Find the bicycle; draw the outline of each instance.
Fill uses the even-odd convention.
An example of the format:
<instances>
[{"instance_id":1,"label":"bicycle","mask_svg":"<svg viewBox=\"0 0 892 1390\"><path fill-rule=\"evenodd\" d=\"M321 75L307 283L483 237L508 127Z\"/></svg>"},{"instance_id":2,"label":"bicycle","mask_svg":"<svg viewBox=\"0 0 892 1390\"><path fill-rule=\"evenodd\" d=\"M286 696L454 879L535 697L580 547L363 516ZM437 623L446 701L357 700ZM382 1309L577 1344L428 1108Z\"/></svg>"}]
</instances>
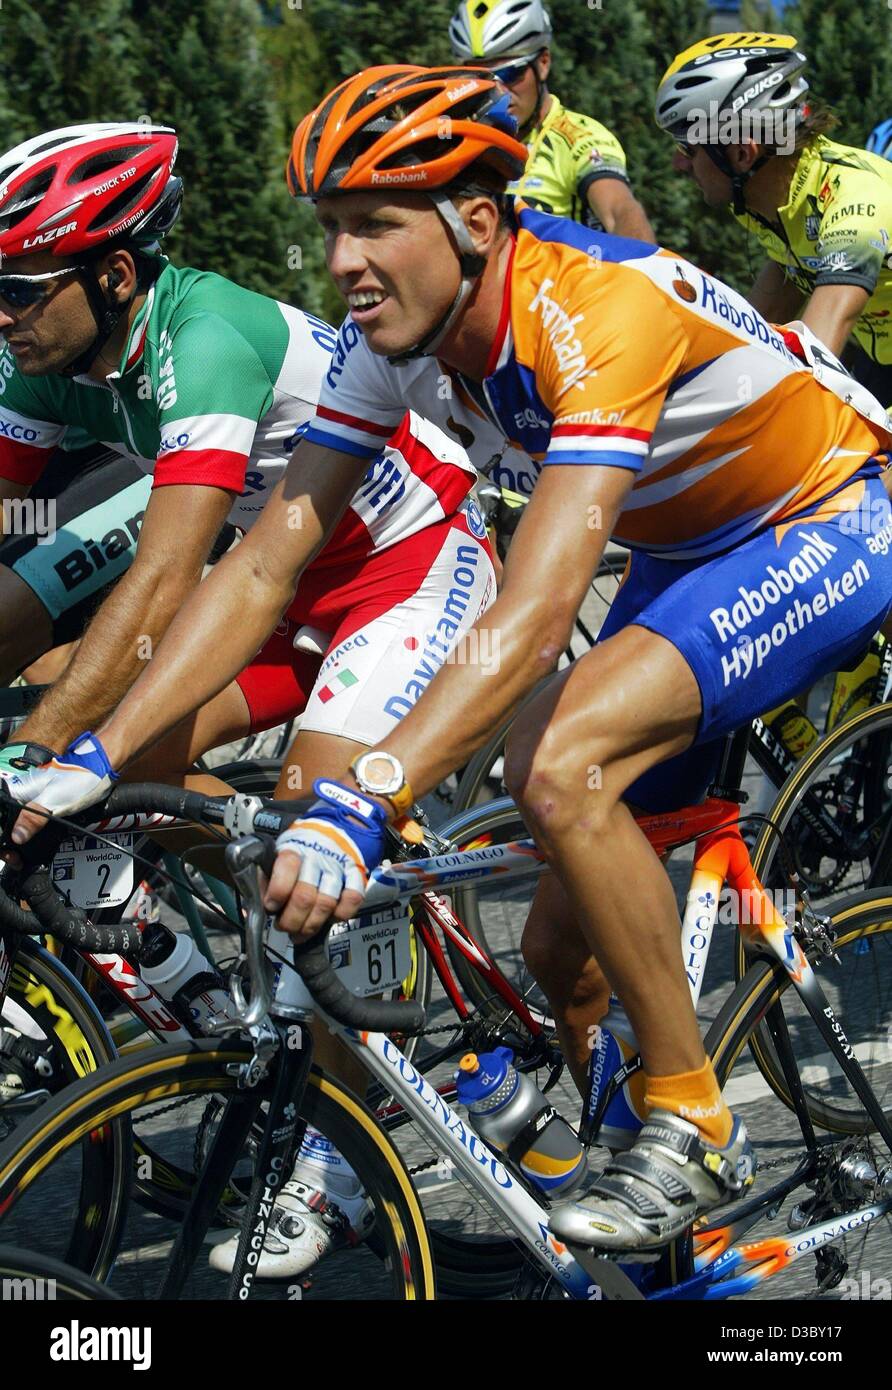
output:
<instances>
[{"instance_id":1,"label":"bicycle","mask_svg":"<svg viewBox=\"0 0 892 1390\"><path fill-rule=\"evenodd\" d=\"M518 1273L532 1266L527 1296L614 1297L724 1297L747 1290L808 1253L816 1254L821 1289L844 1277L843 1262L831 1246L858 1231L862 1235L892 1211L892 1173L877 1157L863 1120L891 1147L890 1119L864 1067L884 1094L889 1081L879 1057L858 1059L859 1040L822 993L813 964L870 937L884 937L892 927L892 896L878 892L839 904L831 922L817 917L807 903L797 904L793 923L786 922L753 875L734 802L714 797L702 806L642 822L659 850L696 836L695 887L683 925L684 949L701 965L692 981L692 997L699 995L718 909L718 890L726 869L740 896L748 891L759 912L746 929L754 954L750 966L710 1029L705 1043L724 1086L760 1018L767 1016L775 1036L788 1093L805 1150L792 1175L734 1209L732 1220L702 1225L693 1239L676 1242L641 1290L616 1266L589 1253L556 1248L548 1233L548 1201L530 1188L512 1162L483 1143L391 1039L367 1026L369 1001L339 1000L328 992L329 963L321 942L295 953L295 965L317 1000L292 1002L302 1055L310 1049L303 1021L314 1008L396 1098L403 1112L509 1230ZM173 1093L233 1095L233 1077L268 1072L269 1058L254 1044L195 1043L138 1060L124 1058L95 1078L86 1077L33 1115L0 1149L0 1211L8 1221L19 1195L110 1116L130 1115L147 1096L166 1097ZM424 891L448 891L458 882L509 881L542 871L542 860L529 839L393 865L372 875L365 902L367 911L410 900ZM855 1107L837 1107L846 1136L839 1142L819 1140L784 1018L784 1000L791 988L805 1005L816 1037L857 1095ZM197 1249L196 1229L209 1219L240 1144L251 1128L243 1119L228 1121L226 1111L216 1134L227 1134L228 1171L219 1173L221 1143L215 1139L190 1207L188 1236L178 1238L164 1290L170 1296ZM812 1193L795 1208L796 1238L743 1239L763 1216L774 1217L781 1202L805 1185ZM350 1162L360 1161L370 1122L383 1140L381 1127L360 1106L333 1138ZM259 942L267 923L258 894L246 882L248 955L259 968ZM246 805L238 829L277 830L265 810ZM384 1238L393 1249L389 1209L379 1190L371 1190ZM250 842L241 864L269 863L270 847ZM883 1025L858 1019L853 1026L871 1034ZM288 1044L280 1030L274 1057ZM244 1235L239 1255L247 1255L249 1235ZM846 1041L843 1022L856 1042Z\"/></svg>"}]
</instances>

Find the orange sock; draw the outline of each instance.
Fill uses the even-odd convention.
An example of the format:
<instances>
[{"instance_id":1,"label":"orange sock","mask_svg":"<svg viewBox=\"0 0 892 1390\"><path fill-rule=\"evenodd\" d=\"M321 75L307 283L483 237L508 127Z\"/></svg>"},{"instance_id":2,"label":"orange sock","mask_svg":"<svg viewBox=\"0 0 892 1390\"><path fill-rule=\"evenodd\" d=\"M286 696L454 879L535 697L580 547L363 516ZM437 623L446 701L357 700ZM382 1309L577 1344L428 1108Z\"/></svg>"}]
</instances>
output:
<instances>
[{"instance_id":1,"label":"orange sock","mask_svg":"<svg viewBox=\"0 0 892 1390\"><path fill-rule=\"evenodd\" d=\"M711 1064L708 1060L696 1071L669 1076L655 1077L647 1074L645 1100L649 1108L664 1109L696 1125L704 1137L717 1147L724 1148L729 1141L733 1126L733 1118L721 1095Z\"/></svg>"}]
</instances>

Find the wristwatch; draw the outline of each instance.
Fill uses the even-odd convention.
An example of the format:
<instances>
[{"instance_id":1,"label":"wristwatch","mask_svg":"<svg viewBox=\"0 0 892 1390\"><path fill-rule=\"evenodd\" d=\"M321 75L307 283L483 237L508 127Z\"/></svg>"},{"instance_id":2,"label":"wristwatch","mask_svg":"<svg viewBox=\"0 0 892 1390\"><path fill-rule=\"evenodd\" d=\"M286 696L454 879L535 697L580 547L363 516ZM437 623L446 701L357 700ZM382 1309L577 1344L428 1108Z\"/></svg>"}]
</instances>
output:
<instances>
[{"instance_id":1,"label":"wristwatch","mask_svg":"<svg viewBox=\"0 0 892 1390\"><path fill-rule=\"evenodd\" d=\"M349 765L360 789L365 793L383 798L389 801L398 817L405 816L414 804L414 796L405 776L402 765L393 754L379 750L359 754Z\"/></svg>"}]
</instances>

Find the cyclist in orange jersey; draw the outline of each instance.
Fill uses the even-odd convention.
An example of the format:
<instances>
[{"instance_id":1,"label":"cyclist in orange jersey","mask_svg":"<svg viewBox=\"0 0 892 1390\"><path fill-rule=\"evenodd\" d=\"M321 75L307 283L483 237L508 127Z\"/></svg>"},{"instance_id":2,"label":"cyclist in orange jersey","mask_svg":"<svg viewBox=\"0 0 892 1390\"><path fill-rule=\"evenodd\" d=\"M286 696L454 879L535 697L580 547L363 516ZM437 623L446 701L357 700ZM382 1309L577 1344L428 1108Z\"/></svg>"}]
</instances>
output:
<instances>
[{"instance_id":1,"label":"cyclist in orange jersey","mask_svg":"<svg viewBox=\"0 0 892 1390\"><path fill-rule=\"evenodd\" d=\"M806 329L771 326L741 296L668 250L598 233L519 205L504 195L525 159L499 89L484 69L373 68L341 84L297 127L287 176L293 194L314 200L330 270L349 308L313 420L280 488L243 544L223 560L178 617L148 670L92 742L20 777L16 798L67 811L101 797L118 770L239 670L277 620L297 574L334 524L367 460L408 404L444 421L469 401L523 455L533 493L508 556L502 593L477 626L499 634L499 663L420 661L395 677L388 703L406 716L384 741L355 760L345 782L317 781L313 811L283 834L266 904L297 938L355 914L369 872L383 854L383 827L472 754L553 666L611 534L633 547L632 565L597 647L560 674L519 713L508 750L506 779L555 874L541 884L524 943L555 1006L573 1073L583 1079L587 1030L606 1010L608 978L631 1020L644 1062L646 1116L629 1154L619 1154L582 1200L555 1207L550 1226L557 1238L644 1257L752 1183L754 1158L742 1119L728 1111L704 1052L679 949L679 920L672 885L626 805L680 805L705 789L718 743L731 730L838 665L874 632L892 606L892 572L881 556L892 534L891 510L879 477L889 463L892 421ZM288 508L300 504L304 529L288 532ZM25 811L16 833L32 834L39 819ZM431 653L449 629L429 634Z\"/></svg>"}]
</instances>

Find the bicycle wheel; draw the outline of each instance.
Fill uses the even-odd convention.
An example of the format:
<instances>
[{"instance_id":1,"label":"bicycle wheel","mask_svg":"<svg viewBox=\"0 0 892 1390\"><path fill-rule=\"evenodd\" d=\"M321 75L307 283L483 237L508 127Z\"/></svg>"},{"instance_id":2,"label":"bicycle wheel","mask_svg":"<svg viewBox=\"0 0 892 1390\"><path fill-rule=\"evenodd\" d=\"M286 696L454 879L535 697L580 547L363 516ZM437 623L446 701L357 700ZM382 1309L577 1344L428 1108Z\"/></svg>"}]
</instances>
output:
<instances>
[{"instance_id":1,"label":"bicycle wheel","mask_svg":"<svg viewBox=\"0 0 892 1390\"><path fill-rule=\"evenodd\" d=\"M62 1211L35 1212L33 1220L46 1237L46 1253L102 1281L112 1268L126 1216L133 1159L131 1132L125 1116L88 1135L76 1164L71 1164ZM6 996L29 1021L29 1033L41 1048L47 1047L53 1076L27 1082L28 1088L39 1086L62 1098L81 1077L88 1080L117 1056L98 1008L62 963L29 937L21 939ZM33 1118L14 1108L15 1096L0 1104L0 1138L11 1144ZM38 1102L37 1114L50 1109L55 1101ZM32 1228L24 1227L22 1236L30 1247ZM15 1028L19 1015L11 1023L6 1016L3 1025Z\"/></svg>"},{"instance_id":2,"label":"bicycle wheel","mask_svg":"<svg viewBox=\"0 0 892 1390\"><path fill-rule=\"evenodd\" d=\"M119 1300L120 1296L98 1281L71 1266L47 1256L37 1257L32 1251L8 1245L0 1245L0 1276L4 1298L59 1301Z\"/></svg>"},{"instance_id":3,"label":"bicycle wheel","mask_svg":"<svg viewBox=\"0 0 892 1390\"><path fill-rule=\"evenodd\" d=\"M835 948L841 964L827 960L821 967L821 982L835 1015L844 1022L847 1037L885 1108L892 1108L892 892L876 890L844 899L829 910L834 930L839 933ZM788 1024L805 1085L809 1112L816 1127L832 1132L854 1135L870 1133L873 1126L845 1080L797 995L787 1005ZM748 1042L759 1071L777 1096L792 1107L776 1050L765 1022L755 1027ZM749 980L754 966L743 977Z\"/></svg>"},{"instance_id":4,"label":"bicycle wheel","mask_svg":"<svg viewBox=\"0 0 892 1390\"><path fill-rule=\"evenodd\" d=\"M783 1074L764 1077L741 1061L768 1009L781 1000L807 1098L808 1110L817 1126L848 1137L840 1142L822 1141L826 1170L816 1185L810 1183L805 1202L790 1213L790 1229L867 1205L875 1196L869 1187L846 1178L846 1168L863 1161L879 1172L889 1163L884 1147L875 1154L871 1123L855 1095L848 1088L810 1019L804 1013L784 968L763 958L753 963L720 1010L704 1042L726 1099L735 1112L743 1113L762 1166L756 1180L769 1186L775 1179L771 1169L792 1164L806 1143L797 1136L790 1145L789 1114L778 1109L778 1099L787 1108L791 1104ZM831 988L833 965L828 963L821 971L823 985L868 1078L888 1117L892 1116L892 1049L889 1045L889 986L883 993L883 1015L866 1026L858 1012L866 1000L862 994L840 1002ZM892 895L886 893L860 894L840 904L833 913L840 954L868 956L880 943L884 952L892 950ZM816 1276L824 1291L836 1286L848 1271L855 1276L870 1268L871 1257L865 1246L870 1237L874 1271L886 1263L876 1245L876 1229L887 1250L892 1222L885 1218L869 1229L844 1238L842 1256L818 1251ZM815 1296L803 1261L787 1276L801 1296ZM774 1283L756 1285L757 1296L777 1297ZM728 1208L728 1221L734 1220L734 1207ZM799 1213L811 1211L806 1222Z\"/></svg>"},{"instance_id":5,"label":"bicycle wheel","mask_svg":"<svg viewBox=\"0 0 892 1390\"><path fill-rule=\"evenodd\" d=\"M790 775L767 814L774 827L764 824L752 854L753 866L765 887L785 886L778 831L783 834L801 878L814 902L843 891L852 892L892 880L892 840L886 833L892 813L892 703L872 707L838 727L815 744ZM738 969L743 968L743 957L738 955Z\"/></svg>"},{"instance_id":6,"label":"bicycle wheel","mask_svg":"<svg viewBox=\"0 0 892 1390\"><path fill-rule=\"evenodd\" d=\"M0 1235L13 1240L36 1208L58 1206L68 1188L68 1162L93 1132L126 1115L137 1132L151 1132L153 1147L182 1157L192 1152L196 1131L210 1098L238 1094L238 1070L254 1056L248 1043L207 1040L122 1059L106 1067L99 1077L86 1077L34 1114L0 1148ZM299 1107L300 1120L315 1126L338 1149L355 1170L374 1205L376 1220L372 1245L337 1251L324 1261L312 1283L305 1279L288 1287L288 1298L338 1297L409 1300L434 1298L433 1264L421 1207L399 1154L369 1111L343 1087L314 1070ZM128 1226L116 1273L131 1295L150 1298L164 1273L175 1232L174 1223L164 1226L134 1209L139 1220ZM221 1297L227 1288L226 1276L193 1267L186 1295ZM259 1296L281 1295L281 1285L255 1284ZM272 1081L268 1077L254 1092L260 1101L268 1099ZM232 1154L233 1170L243 1156Z\"/></svg>"},{"instance_id":7,"label":"bicycle wheel","mask_svg":"<svg viewBox=\"0 0 892 1390\"><path fill-rule=\"evenodd\" d=\"M452 812L457 815L473 806L485 803L504 794L503 772L505 745L513 717L496 729L484 745L471 759L462 773L452 800ZM627 559L623 556L603 557L575 626L570 647L560 663L562 667L572 659L577 659L591 649L621 582Z\"/></svg>"}]
</instances>

